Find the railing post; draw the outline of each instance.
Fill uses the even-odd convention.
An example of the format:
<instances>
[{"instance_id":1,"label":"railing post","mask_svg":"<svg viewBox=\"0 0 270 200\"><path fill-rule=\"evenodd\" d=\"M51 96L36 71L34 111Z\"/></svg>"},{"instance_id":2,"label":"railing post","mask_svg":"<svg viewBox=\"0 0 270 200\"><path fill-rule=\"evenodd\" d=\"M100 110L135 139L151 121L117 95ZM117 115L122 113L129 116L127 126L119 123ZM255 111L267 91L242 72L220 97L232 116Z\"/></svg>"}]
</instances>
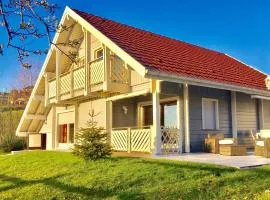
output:
<instances>
[{"instance_id":1,"label":"railing post","mask_svg":"<svg viewBox=\"0 0 270 200\"><path fill-rule=\"evenodd\" d=\"M104 83L103 87L105 91L109 91L111 78L110 74L111 68L111 60L110 62L111 58L110 51L105 45L103 45L104 53L103 59L104 65Z\"/></svg>"},{"instance_id":2,"label":"railing post","mask_svg":"<svg viewBox=\"0 0 270 200\"><path fill-rule=\"evenodd\" d=\"M128 128L127 131L127 144L128 142L127 147L128 149L127 150L129 154L131 151L131 128Z\"/></svg>"},{"instance_id":3,"label":"railing post","mask_svg":"<svg viewBox=\"0 0 270 200\"><path fill-rule=\"evenodd\" d=\"M60 78L61 62L61 54L62 54L60 50L57 49L56 52L56 101L57 103L60 99Z\"/></svg>"},{"instance_id":4,"label":"railing post","mask_svg":"<svg viewBox=\"0 0 270 200\"><path fill-rule=\"evenodd\" d=\"M48 73L45 73L44 77L45 79L45 102L44 103L45 107L47 107L49 102L49 86Z\"/></svg>"},{"instance_id":5,"label":"railing post","mask_svg":"<svg viewBox=\"0 0 270 200\"><path fill-rule=\"evenodd\" d=\"M90 72L89 74L90 68L89 70L88 63L90 62L91 58L90 59L91 53L90 55L91 45L90 47L91 43L91 34L85 29L83 29L84 33L84 37L85 43L84 42L85 46L84 44L85 51L84 62L85 78L84 95L86 96L88 95L90 91L89 92L90 84Z\"/></svg>"},{"instance_id":6,"label":"railing post","mask_svg":"<svg viewBox=\"0 0 270 200\"><path fill-rule=\"evenodd\" d=\"M74 97L74 65L71 66L70 75L70 96L71 98Z\"/></svg>"}]
</instances>

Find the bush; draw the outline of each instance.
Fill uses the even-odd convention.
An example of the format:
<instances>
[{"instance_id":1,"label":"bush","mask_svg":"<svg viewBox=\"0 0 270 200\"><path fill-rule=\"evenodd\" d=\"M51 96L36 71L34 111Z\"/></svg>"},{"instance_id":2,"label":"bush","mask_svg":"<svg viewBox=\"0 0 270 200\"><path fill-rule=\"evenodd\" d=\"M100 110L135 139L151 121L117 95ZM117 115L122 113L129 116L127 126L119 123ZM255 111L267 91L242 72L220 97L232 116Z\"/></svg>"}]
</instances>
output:
<instances>
[{"instance_id":1,"label":"bush","mask_svg":"<svg viewBox=\"0 0 270 200\"><path fill-rule=\"evenodd\" d=\"M112 152L112 150L110 144L108 144L108 133L106 133L102 127L98 127L96 122L93 120L94 116L95 116L93 111L91 112L93 113L88 115L92 118L91 119L87 124L87 128L81 128L75 137L76 139L76 143L73 148L72 151L74 154L83 158L86 160L96 160L104 158L111 156Z\"/></svg>"},{"instance_id":2,"label":"bush","mask_svg":"<svg viewBox=\"0 0 270 200\"><path fill-rule=\"evenodd\" d=\"M2 151L7 152L22 150L24 149L26 143L24 138L21 138L12 134L6 134L1 137L0 148Z\"/></svg>"}]
</instances>

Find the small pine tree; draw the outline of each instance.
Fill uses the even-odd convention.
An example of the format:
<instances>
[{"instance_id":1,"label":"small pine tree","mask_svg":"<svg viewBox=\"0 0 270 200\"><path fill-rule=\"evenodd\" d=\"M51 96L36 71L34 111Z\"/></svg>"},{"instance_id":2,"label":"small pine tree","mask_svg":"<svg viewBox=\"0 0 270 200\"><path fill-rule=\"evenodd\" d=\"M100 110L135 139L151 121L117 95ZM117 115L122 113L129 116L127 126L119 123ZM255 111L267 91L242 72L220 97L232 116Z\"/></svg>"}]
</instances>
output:
<instances>
[{"instance_id":1,"label":"small pine tree","mask_svg":"<svg viewBox=\"0 0 270 200\"><path fill-rule=\"evenodd\" d=\"M86 160L96 160L104 158L111 156L112 152L111 146L108 142L108 133L105 132L104 128L100 127L98 127L96 122L94 120L95 115L93 109L91 113L89 112L90 119L87 123L87 128L81 128L75 137L76 139L76 143L73 148L72 150L73 154L74 154L83 158Z\"/></svg>"}]
</instances>

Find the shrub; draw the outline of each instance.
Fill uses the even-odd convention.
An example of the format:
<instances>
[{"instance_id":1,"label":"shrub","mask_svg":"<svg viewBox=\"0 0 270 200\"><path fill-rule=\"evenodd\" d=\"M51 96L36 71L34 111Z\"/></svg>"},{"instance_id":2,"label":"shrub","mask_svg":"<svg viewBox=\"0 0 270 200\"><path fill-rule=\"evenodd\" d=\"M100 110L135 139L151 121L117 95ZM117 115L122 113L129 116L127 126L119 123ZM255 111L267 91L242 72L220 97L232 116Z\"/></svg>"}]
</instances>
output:
<instances>
[{"instance_id":1,"label":"shrub","mask_svg":"<svg viewBox=\"0 0 270 200\"><path fill-rule=\"evenodd\" d=\"M24 138L21 138L12 134L4 134L1 138L0 149L5 152L8 152L22 150L24 149L26 143Z\"/></svg>"},{"instance_id":2,"label":"shrub","mask_svg":"<svg viewBox=\"0 0 270 200\"><path fill-rule=\"evenodd\" d=\"M72 151L74 154L83 158L86 160L96 160L104 158L111 156L112 152L110 144L108 144L108 133L105 132L104 128L100 127L98 127L96 122L94 120L94 112L92 111L91 115L89 112L89 116L92 118L87 122L87 128L81 128L75 137L76 139L76 143L73 148Z\"/></svg>"}]
</instances>

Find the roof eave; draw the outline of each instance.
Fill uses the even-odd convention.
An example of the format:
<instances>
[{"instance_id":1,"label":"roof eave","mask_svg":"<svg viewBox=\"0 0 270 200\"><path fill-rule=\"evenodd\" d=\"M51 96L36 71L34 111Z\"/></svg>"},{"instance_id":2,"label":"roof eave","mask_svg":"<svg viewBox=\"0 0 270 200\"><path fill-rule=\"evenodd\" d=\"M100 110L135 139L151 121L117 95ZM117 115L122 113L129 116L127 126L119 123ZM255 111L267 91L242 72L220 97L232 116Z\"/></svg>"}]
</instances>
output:
<instances>
[{"instance_id":1,"label":"roof eave","mask_svg":"<svg viewBox=\"0 0 270 200\"><path fill-rule=\"evenodd\" d=\"M160 80L173 82L187 84L205 87L227 90L232 91L241 92L254 95L262 95L268 97L270 97L270 91L257 89L234 85L232 84L222 83L214 81L205 80L205 79L194 78L182 76L177 75L164 72L161 72L152 70L148 70L146 75L144 76L147 78L156 79Z\"/></svg>"}]
</instances>

